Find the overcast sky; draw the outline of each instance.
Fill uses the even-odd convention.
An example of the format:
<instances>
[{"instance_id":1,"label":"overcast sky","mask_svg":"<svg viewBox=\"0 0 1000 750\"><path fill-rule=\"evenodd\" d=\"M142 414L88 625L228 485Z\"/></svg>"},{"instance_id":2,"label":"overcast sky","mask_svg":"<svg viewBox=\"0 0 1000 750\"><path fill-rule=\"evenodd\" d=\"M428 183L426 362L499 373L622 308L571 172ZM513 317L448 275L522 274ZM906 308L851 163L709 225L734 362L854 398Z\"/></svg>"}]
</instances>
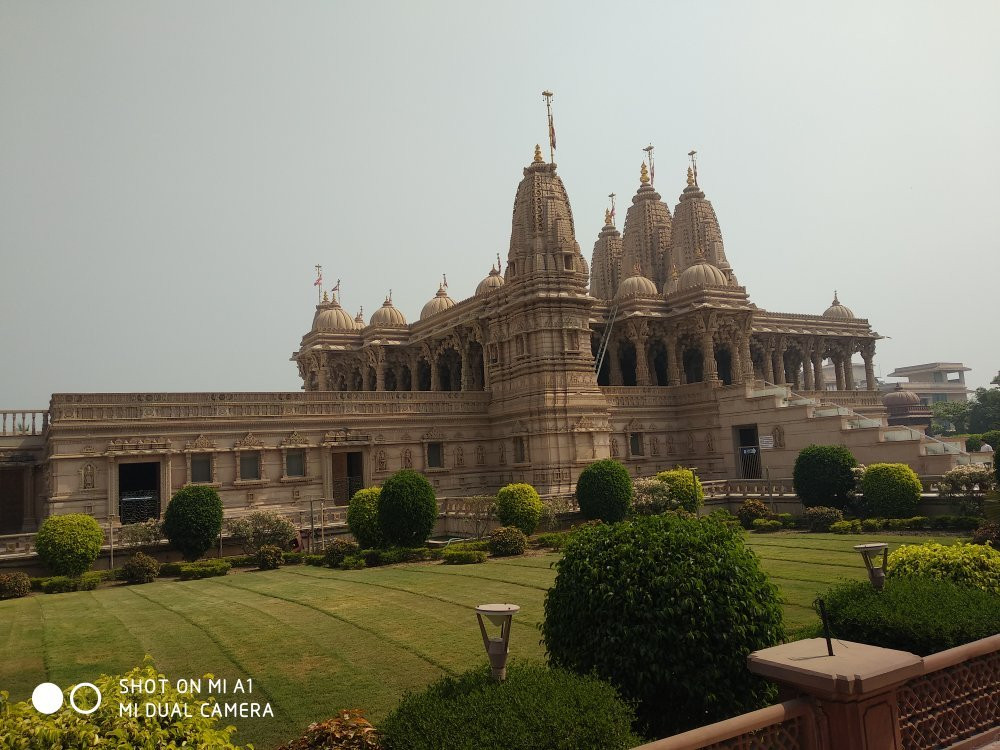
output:
<instances>
[{"instance_id":1,"label":"overcast sky","mask_svg":"<svg viewBox=\"0 0 1000 750\"><path fill-rule=\"evenodd\" d=\"M316 301L313 265L323 264L327 288L341 278L343 305L370 317L391 287L395 303L412 322L445 273L454 299L469 297L499 252L506 259L514 190L537 142L546 142L543 88L554 90L559 169L574 209L577 238L588 262L611 191L619 193L620 219L636 188L644 145L656 146L656 186L672 209L683 186L688 150L698 149L700 183L719 214L728 259L756 305L773 311L820 314L837 288L841 300L885 336L876 355L877 372L929 361L963 361L972 385L985 385L1000 369L997 288L1000 266L1000 2L657 2L653 3L303 2L0 2L0 408L45 408L53 391L297 390L301 384L289 357L310 325Z\"/></svg>"}]
</instances>

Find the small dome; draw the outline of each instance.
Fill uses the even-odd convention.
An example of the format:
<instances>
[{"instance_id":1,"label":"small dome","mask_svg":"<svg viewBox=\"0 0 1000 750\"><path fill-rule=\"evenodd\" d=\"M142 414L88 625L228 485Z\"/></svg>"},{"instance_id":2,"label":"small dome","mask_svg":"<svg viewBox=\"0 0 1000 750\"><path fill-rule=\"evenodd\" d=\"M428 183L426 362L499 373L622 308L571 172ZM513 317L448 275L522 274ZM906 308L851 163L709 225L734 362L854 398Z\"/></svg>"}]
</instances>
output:
<instances>
[{"instance_id":1,"label":"small dome","mask_svg":"<svg viewBox=\"0 0 1000 750\"><path fill-rule=\"evenodd\" d=\"M448 295L442 283L436 295L423 307L420 316L420 320L424 320L438 313L455 306L455 302Z\"/></svg>"},{"instance_id":2,"label":"small dome","mask_svg":"<svg viewBox=\"0 0 1000 750\"><path fill-rule=\"evenodd\" d=\"M855 318L853 311L839 302L836 291L835 292L834 298L830 306L823 312L823 317L846 319L851 319Z\"/></svg>"},{"instance_id":3,"label":"small dome","mask_svg":"<svg viewBox=\"0 0 1000 750\"><path fill-rule=\"evenodd\" d=\"M504 285L504 279L500 271L495 267L491 266L489 274L477 286L475 296L485 296Z\"/></svg>"},{"instance_id":4,"label":"small dome","mask_svg":"<svg viewBox=\"0 0 1000 750\"><path fill-rule=\"evenodd\" d=\"M391 327L402 326L406 326L406 320L403 314L392 305L391 296L387 296L382 306L373 315L370 322L372 326Z\"/></svg>"},{"instance_id":5,"label":"small dome","mask_svg":"<svg viewBox=\"0 0 1000 750\"><path fill-rule=\"evenodd\" d=\"M623 280L620 285L617 294L617 298L638 297L654 297L658 294L656 286L652 281L641 274L638 264L636 262L632 275Z\"/></svg>"},{"instance_id":6,"label":"small dome","mask_svg":"<svg viewBox=\"0 0 1000 750\"><path fill-rule=\"evenodd\" d=\"M312 330L316 332L346 332L355 330L354 321L335 299L331 301L325 301L318 306L314 318Z\"/></svg>"},{"instance_id":7,"label":"small dome","mask_svg":"<svg viewBox=\"0 0 1000 750\"><path fill-rule=\"evenodd\" d=\"M920 404L920 398L915 392L907 390L903 390L901 384L897 384L896 389L890 392L883 397L883 403L886 407L899 408L906 408Z\"/></svg>"},{"instance_id":8,"label":"small dome","mask_svg":"<svg viewBox=\"0 0 1000 750\"><path fill-rule=\"evenodd\" d=\"M707 286L711 287L728 286L728 282L722 271L717 267L703 260L687 268L680 276L678 289L685 289L700 286Z\"/></svg>"}]
</instances>

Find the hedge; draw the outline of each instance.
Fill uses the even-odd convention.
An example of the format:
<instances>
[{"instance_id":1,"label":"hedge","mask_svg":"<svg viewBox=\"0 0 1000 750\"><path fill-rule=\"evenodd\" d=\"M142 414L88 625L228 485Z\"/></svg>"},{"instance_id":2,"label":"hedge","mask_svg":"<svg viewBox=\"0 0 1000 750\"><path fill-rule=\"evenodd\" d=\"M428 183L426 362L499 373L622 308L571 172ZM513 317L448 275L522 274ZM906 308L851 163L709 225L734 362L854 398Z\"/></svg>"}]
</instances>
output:
<instances>
[{"instance_id":1,"label":"hedge","mask_svg":"<svg viewBox=\"0 0 1000 750\"><path fill-rule=\"evenodd\" d=\"M933 542L920 545L902 545L888 556L886 571L887 576L918 576L946 580L978 588L1000 597L1000 551L986 545L956 543L948 546Z\"/></svg>"}]
</instances>

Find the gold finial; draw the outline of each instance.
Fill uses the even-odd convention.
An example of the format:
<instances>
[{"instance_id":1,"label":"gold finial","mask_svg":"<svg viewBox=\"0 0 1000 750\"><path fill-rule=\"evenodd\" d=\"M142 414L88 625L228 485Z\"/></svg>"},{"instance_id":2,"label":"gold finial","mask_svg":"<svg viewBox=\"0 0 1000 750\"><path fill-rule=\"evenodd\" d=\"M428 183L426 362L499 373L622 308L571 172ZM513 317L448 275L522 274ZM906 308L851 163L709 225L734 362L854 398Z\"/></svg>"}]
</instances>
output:
<instances>
[{"instance_id":1,"label":"gold finial","mask_svg":"<svg viewBox=\"0 0 1000 750\"><path fill-rule=\"evenodd\" d=\"M649 178L648 169L645 161L643 161L641 166L640 175L640 181L643 186L649 184Z\"/></svg>"},{"instance_id":2,"label":"gold finial","mask_svg":"<svg viewBox=\"0 0 1000 750\"><path fill-rule=\"evenodd\" d=\"M322 297L322 301L324 304L329 303L329 299L328 294L325 290Z\"/></svg>"},{"instance_id":3,"label":"gold finial","mask_svg":"<svg viewBox=\"0 0 1000 750\"><path fill-rule=\"evenodd\" d=\"M534 160L533 158L534 163L541 163L544 161L541 152L540 145L536 143L534 155Z\"/></svg>"},{"instance_id":4,"label":"gold finial","mask_svg":"<svg viewBox=\"0 0 1000 750\"><path fill-rule=\"evenodd\" d=\"M689 166L687 169L687 186L691 187L695 186L695 181L692 167Z\"/></svg>"},{"instance_id":5,"label":"gold finial","mask_svg":"<svg viewBox=\"0 0 1000 750\"><path fill-rule=\"evenodd\" d=\"M606 209L605 212L605 226L609 226L612 222L610 209Z\"/></svg>"}]
</instances>

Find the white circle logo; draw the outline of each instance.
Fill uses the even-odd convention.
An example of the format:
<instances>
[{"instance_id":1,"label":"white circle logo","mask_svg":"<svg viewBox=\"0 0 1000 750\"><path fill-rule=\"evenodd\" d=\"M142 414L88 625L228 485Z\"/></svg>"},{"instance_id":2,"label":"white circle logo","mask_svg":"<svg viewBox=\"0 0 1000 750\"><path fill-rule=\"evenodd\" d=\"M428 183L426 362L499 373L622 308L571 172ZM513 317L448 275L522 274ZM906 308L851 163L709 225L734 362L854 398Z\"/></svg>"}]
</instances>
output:
<instances>
[{"instance_id":1,"label":"white circle logo","mask_svg":"<svg viewBox=\"0 0 1000 750\"><path fill-rule=\"evenodd\" d=\"M88 715L94 713L100 707L102 700L102 694L98 687L92 683L86 682L75 685L69 694L69 701L72 708L79 714ZM97 700L94 706L89 709L82 709L77 706L75 702L75 695L78 690L84 687L90 687L96 694Z\"/></svg>"},{"instance_id":2,"label":"white circle logo","mask_svg":"<svg viewBox=\"0 0 1000 750\"><path fill-rule=\"evenodd\" d=\"M46 682L38 685L33 691L31 698L32 705L40 713L48 715L54 713L60 709L63 703L63 694L58 685L50 682Z\"/></svg>"}]
</instances>

